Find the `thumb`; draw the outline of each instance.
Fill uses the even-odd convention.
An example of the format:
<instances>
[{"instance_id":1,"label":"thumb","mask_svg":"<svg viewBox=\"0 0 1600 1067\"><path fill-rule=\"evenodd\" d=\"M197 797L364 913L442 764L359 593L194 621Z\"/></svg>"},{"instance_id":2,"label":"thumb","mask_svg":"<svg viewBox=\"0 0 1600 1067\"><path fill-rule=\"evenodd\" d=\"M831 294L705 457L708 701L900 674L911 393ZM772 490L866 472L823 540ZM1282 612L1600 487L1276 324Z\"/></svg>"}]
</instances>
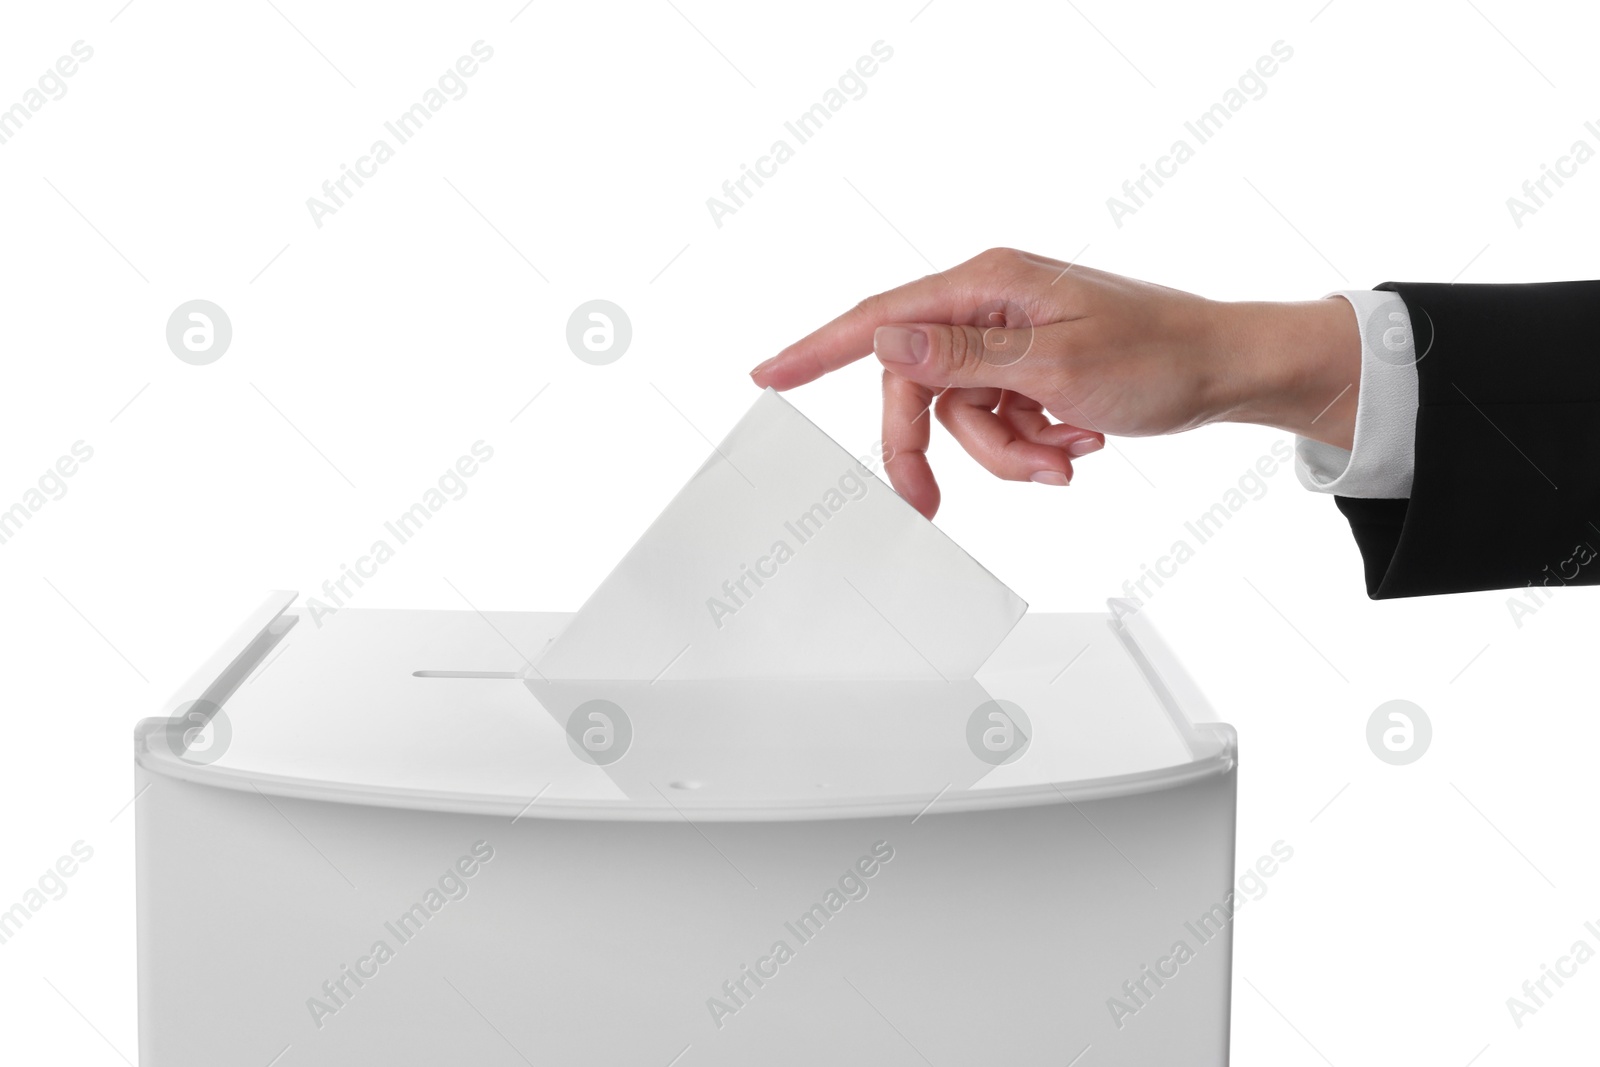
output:
<instances>
[{"instance_id":1,"label":"thumb","mask_svg":"<svg viewBox=\"0 0 1600 1067\"><path fill-rule=\"evenodd\" d=\"M874 333L874 352L887 369L900 376L931 387L1015 387L1019 382L1023 360L1035 340L1033 327L1007 329L998 327L982 328L973 325L913 324L879 326Z\"/></svg>"}]
</instances>

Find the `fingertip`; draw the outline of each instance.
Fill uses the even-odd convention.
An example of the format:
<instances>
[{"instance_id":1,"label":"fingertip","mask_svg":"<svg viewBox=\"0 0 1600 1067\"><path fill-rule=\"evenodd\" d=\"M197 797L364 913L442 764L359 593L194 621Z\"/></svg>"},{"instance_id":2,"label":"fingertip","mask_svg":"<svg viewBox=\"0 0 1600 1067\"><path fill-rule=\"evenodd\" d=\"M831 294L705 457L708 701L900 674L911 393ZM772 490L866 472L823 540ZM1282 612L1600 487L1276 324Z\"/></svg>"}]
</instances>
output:
<instances>
[{"instance_id":1,"label":"fingertip","mask_svg":"<svg viewBox=\"0 0 1600 1067\"><path fill-rule=\"evenodd\" d=\"M750 373L751 380L759 387L764 389L769 388L782 392L811 381L813 376L804 373L799 361L786 350L756 366Z\"/></svg>"},{"instance_id":2,"label":"fingertip","mask_svg":"<svg viewBox=\"0 0 1600 1067\"><path fill-rule=\"evenodd\" d=\"M1044 428L1035 438L1037 442L1064 450L1069 456L1080 457L1098 451L1106 446L1105 434L1065 424L1056 424Z\"/></svg>"},{"instance_id":3,"label":"fingertip","mask_svg":"<svg viewBox=\"0 0 1600 1067\"><path fill-rule=\"evenodd\" d=\"M784 349L752 370L750 375L755 384L763 388L772 388L781 392L807 384L821 377L828 369L804 342L799 342Z\"/></svg>"},{"instance_id":4,"label":"fingertip","mask_svg":"<svg viewBox=\"0 0 1600 1067\"><path fill-rule=\"evenodd\" d=\"M1067 444L1065 448L1067 454L1075 458L1088 455L1101 450L1105 445L1104 437L1094 436L1079 438Z\"/></svg>"},{"instance_id":5,"label":"fingertip","mask_svg":"<svg viewBox=\"0 0 1600 1067\"><path fill-rule=\"evenodd\" d=\"M892 324L876 327L873 338L873 351L880 361L892 367L903 367L920 363L926 359L929 349L929 338L926 331L916 326Z\"/></svg>"},{"instance_id":6,"label":"fingertip","mask_svg":"<svg viewBox=\"0 0 1600 1067\"><path fill-rule=\"evenodd\" d=\"M797 376L776 361L770 361L750 372L751 380L761 389L771 388L779 392L783 392L800 384L804 384L805 379L795 380Z\"/></svg>"},{"instance_id":7,"label":"fingertip","mask_svg":"<svg viewBox=\"0 0 1600 1067\"><path fill-rule=\"evenodd\" d=\"M1070 453L1062 448L1044 446L1019 441L1006 450L1001 470L994 472L1009 480L1021 481L1026 480L1039 484L1065 487L1071 484L1074 473Z\"/></svg>"},{"instance_id":8,"label":"fingertip","mask_svg":"<svg viewBox=\"0 0 1600 1067\"><path fill-rule=\"evenodd\" d=\"M764 388L769 387L768 372L778 361L779 357L775 356L760 363L748 372L749 376L757 386Z\"/></svg>"},{"instance_id":9,"label":"fingertip","mask_svg":"<svg viewBox=\"0 0 1600 1067\"><path fill-rule=\"evenodd\" d=\"M916 510L926 518L932 520L941 503L941 490L931 468L922 453L909 453L902 456L893 457L884 465L893 489Z\"/></svg>"},{"instance_id":10,"label":"fingertip","mask_svg":"<svg viewBox=\"0 0 1600 1067\"><path fill-rule=\"evenodd\" d=\"M1070 453L1064 449L1044 448L1029 448L1032 471L1028 476L1029 480L1037 484L1064 487L1071 485L1074 476L1074 472Z\"/></svg>"}]
</instances>

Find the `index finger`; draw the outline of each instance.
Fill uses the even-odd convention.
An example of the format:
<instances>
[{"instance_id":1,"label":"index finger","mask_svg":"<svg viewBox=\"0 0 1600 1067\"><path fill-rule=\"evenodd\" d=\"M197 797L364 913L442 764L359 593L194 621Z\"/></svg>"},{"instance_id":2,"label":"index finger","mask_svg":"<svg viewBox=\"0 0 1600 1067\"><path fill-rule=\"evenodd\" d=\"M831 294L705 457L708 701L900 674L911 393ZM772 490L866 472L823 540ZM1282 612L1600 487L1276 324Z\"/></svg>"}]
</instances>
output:
<instances>
[{"instance_id":1,"label":"index finger","mask_svg":"<svg viewBox=\"0 0 1600 1067\"><path fill-rule=\"evenodd\" d=\"M873 335L878 326L898 323L947 322L953 316L959 289L946 273L925 277L869 298L756 367L750 374L757 385L782 391L803 385L873 352Z\"/></svg>"}]
</instances>

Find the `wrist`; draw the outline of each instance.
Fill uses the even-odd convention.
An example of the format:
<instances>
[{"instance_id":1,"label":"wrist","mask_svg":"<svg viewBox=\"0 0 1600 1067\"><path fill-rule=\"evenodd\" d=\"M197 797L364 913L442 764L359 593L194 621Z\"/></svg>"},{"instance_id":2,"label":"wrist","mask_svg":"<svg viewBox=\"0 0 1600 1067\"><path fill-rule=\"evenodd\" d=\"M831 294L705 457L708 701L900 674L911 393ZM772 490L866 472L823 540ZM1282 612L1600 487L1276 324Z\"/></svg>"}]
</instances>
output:
<instances>
[{"instance_id":1,"label":"wrist","mask_svg":"<svg viewBox=\"0 0 1600 1067\"><path fill-rule=\"evenodd\" d=\"M1349 303L1340 297L1289 303L1254 302L1214 304L1209 348L1213 362L1221 368L1215 420L1269 425L1345 449L1352 447L1362 363L1360 331Z\"/></svg>"}]
</instances>

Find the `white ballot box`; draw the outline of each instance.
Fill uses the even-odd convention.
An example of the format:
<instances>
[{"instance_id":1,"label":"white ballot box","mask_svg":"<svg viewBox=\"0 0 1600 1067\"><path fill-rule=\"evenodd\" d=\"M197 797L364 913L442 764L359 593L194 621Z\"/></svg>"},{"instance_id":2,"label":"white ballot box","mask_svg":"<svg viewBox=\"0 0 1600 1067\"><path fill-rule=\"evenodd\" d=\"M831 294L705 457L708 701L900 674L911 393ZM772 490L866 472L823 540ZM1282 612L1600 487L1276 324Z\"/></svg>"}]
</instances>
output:
<instances>
[{"instance_id":1,"label":"white ballot box","mask_svg":"<svg viewBox=\"0 0 1600 1067\"><path fill-rule=\"evenodd\" d=\"M854 678L544 679L536 665L572 616L552 613L346 609L313 619L281 592L248 618L161 717L142 721L136 733L140 1063L147 1067L499 1064L816 1067L823 1065L1224 1065L1228 1058L1237 746L1147 620L1122 601L1105 613L1024 615L972 677Z\"/></svg>"}]
</instances>

